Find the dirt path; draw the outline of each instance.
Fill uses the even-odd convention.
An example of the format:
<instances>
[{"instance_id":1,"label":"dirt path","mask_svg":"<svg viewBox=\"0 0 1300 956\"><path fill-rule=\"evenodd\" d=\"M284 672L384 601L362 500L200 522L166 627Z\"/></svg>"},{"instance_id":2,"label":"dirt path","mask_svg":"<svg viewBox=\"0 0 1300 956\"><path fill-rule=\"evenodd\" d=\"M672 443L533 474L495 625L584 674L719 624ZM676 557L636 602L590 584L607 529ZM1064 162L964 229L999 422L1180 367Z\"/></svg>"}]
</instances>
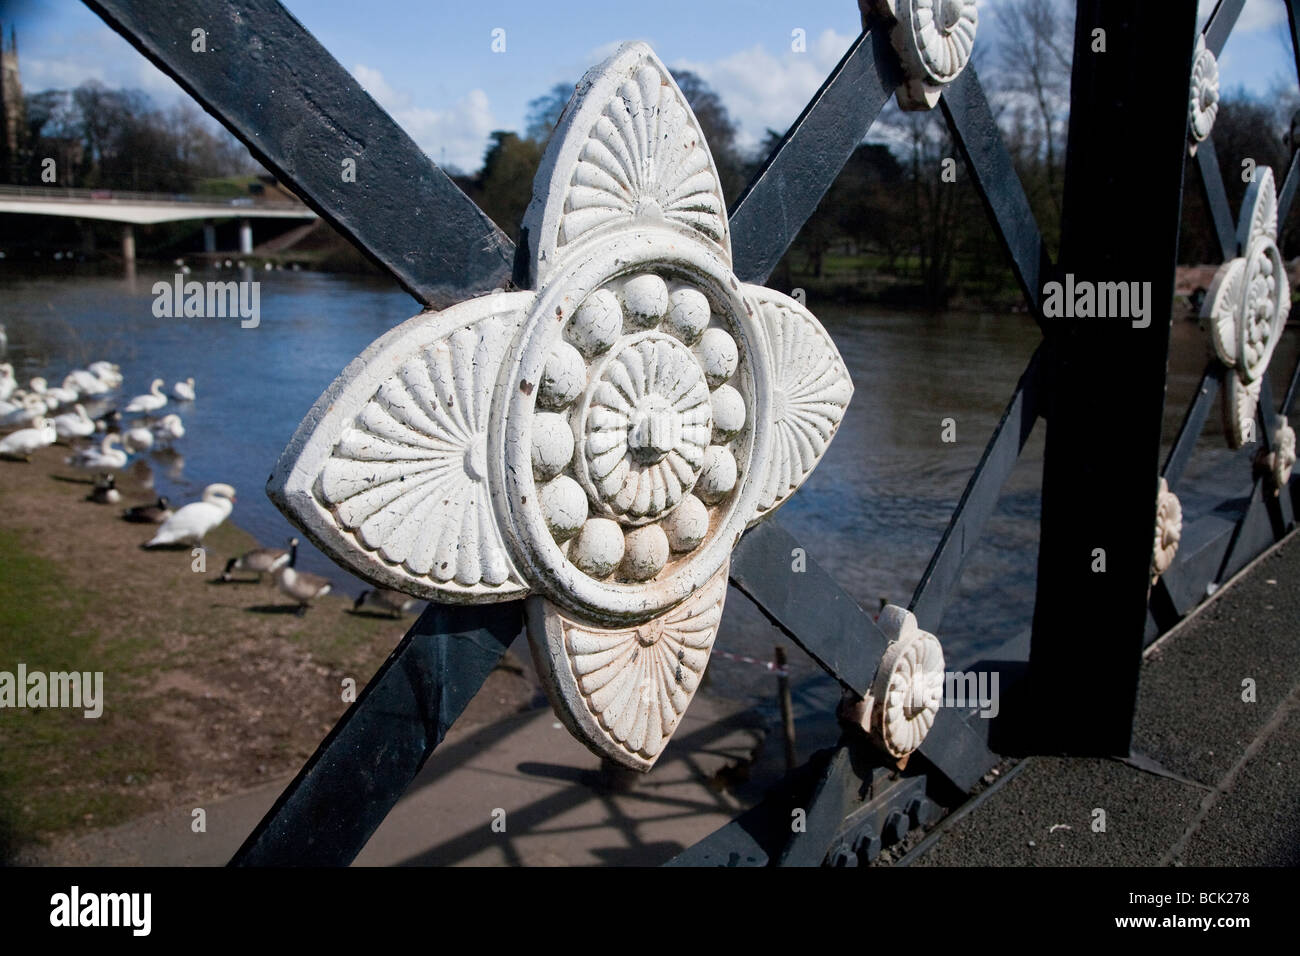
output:
<instances>
[{"instance_id":1,"label":"dirt path","mask_svg":"<svg viewBox=\"0 0 1300 956\"><path fill-rule=\"evenodd\" d=\"M117 481L125 500L116 507L86 502L90 482L62 463L68 449L57 447L37 453L30 464L0 462L0 671L16 672L19 662L30 671L103 671L105 704L102 717L86 720L81 711L0 708L0 860L28 842L114 825L141 814L239 792L296 771L345 709L341 682L350 676L361 689L412 622L352 613L349 597L329 595L301 619L275 587L253 583L221 584L216 580L227 559L257 545L238 525L239 511L206 538L206 569L194 570L191 550L147 551L140 548L153 529L119 520L121 507L152 500L152 493L124 472ZM464 720L479 724L518 711L533 701L538 688L508 657L473 703ZM261 488L240 488L241 495L261 494Z\"/></svg>"}]
</instances>

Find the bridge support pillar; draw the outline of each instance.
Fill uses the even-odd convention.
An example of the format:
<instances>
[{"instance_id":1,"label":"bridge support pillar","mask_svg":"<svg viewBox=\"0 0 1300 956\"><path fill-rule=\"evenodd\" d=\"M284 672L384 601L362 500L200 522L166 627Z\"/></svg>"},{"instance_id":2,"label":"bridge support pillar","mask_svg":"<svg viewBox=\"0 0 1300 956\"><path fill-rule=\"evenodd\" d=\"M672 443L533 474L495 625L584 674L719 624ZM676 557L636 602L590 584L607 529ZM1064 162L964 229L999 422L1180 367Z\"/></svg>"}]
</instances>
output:
<instances>
[{"instance_id":1,"label":"bridge support pillar","mask_svg":"<svg viewBox=\"0 0 1300 956\"><path fill-rule=\"evenodd\" d=\"M242 254L251 254L253 250L253 243L251 223L248 219L241 219L239 222L239 252Z\"/></svg>"},{"instance_id":2,"label":"bridge support pillar","mask_svg":"<svg viewBox=\"0 0 1300 956\"><path fill-rule=\"evenodd\" d=\"M123 224L121 245L123 264L129 275L134 272L136 252L134 231L132 223Z\"/></svg>"},{"instance_id":3,"label":"bridge support pillar","mask_svg":"<svg viewBox=\"0 0 1300 956\"><path fill-rule=\"evenodd\" d=\"M211 222L205 222L203 225L203 248L205 253L216 253L216 241L215 224Z\"/></svg>"}]
</instances>

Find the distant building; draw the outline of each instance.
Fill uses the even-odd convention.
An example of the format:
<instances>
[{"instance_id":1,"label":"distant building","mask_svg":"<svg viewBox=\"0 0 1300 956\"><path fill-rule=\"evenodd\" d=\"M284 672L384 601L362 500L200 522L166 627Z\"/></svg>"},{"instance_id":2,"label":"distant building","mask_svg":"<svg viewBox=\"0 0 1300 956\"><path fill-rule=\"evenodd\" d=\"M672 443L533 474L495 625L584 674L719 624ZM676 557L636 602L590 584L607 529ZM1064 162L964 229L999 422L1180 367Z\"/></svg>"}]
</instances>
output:
<instances>
[{"instance_id":1,"label":"distant building","mask_svg":"<svg viewBox=\"0 0 1300 956\"><path fill-rule=\"evenodd\" d=\"M6 182L13 183L17 179L21 163L21 151L25 129L25 117L24 102L20 78L15 28L11 24L8 45L4 43L3 26L0 23L0 125L0 174Z\"/></svg>"}]
</instances>

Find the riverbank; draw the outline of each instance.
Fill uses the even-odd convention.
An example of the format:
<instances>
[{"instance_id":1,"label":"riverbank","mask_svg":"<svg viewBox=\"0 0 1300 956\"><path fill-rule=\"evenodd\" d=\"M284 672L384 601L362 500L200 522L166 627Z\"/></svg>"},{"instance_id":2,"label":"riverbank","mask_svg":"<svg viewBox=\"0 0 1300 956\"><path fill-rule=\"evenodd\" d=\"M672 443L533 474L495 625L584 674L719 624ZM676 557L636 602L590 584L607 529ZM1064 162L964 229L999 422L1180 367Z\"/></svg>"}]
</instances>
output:
<instances>
[{"instance_id":1,"label":"riverbank","mask_svg":"<svg viewBox=\"0 0 1300 956\"><path fill-rule=\"evenodd\" d=\"M39 451L29 464L0 461L0 670L103 672L103 715L93 720L72 709L3 709L0 720L0 861L25 845L113 825L155 811L189 803L196 807L297 771L345 709L343 681L351 677L359 692L414 619L395 620L351 611L353 594L326 595L303 618L293 615L293 603L268 584L218 582L227 559L258 545L239 525L240 503L231 519L206 537L205 569L195 571L190 550L146 551L139 546L152 535L152 526L123 522L119 510L155 498L128 470L117 477L123 500L117 507L87 502L90 480L62 463L69 450L60 446ZM465 719L482 724L531 705L538 688L508 657L471 704ZM237 488L242 495L259 495L261 488Z\"/></svg>"}]
</instances>

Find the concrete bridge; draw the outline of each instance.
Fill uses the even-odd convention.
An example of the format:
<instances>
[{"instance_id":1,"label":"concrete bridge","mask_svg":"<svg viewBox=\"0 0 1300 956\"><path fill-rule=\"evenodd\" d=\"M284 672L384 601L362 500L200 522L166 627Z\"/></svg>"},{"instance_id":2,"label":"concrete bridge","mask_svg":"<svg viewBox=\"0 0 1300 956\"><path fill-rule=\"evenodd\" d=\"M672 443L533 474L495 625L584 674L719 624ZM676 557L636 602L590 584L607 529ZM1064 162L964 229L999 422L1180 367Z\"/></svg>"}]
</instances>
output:
<instances>
[{"instance_id":1,"label":"concrete bridge","mask_svg":"<svg viewBox=\"0 0 1300 956\"><path fill-rule=\"evenodd\" d=\"M260 201L247 197L233 199L195 198L183 195L128 192L113 190L82 190L51 187L24 187L0 186L0 213L56 216L123 223L122 256L129 267L135 260L134 225L204 219L204 252L217 252L214 220L231 218L240 220L239 253L250 254L253 248L251 220L256 218L315 219L318 214L302 203L278 201Z\"/></svg>"}]
</instances>

